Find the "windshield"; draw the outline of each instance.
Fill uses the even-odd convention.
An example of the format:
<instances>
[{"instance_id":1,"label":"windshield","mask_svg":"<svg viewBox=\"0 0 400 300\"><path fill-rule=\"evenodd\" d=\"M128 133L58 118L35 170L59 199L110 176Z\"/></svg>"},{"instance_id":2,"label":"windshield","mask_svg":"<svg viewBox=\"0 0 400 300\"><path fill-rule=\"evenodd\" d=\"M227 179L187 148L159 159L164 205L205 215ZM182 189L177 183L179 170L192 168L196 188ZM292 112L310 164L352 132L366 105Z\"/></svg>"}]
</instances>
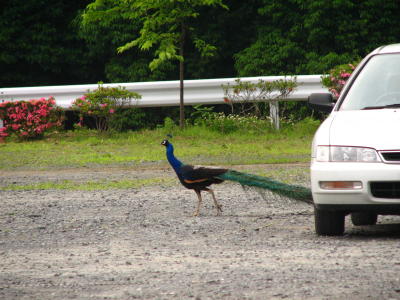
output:
<instances>
[{"instance_id":1,"label":"windshield","mask_svg":"<svg viewBox=\"0 0 400 300\"><path fill-rule=\"evenodd\" d=\"M400 106L400 53L388 54L372 56L355 80L341 105L339 110L381 109Z\"/></svg>"}]
</instances>

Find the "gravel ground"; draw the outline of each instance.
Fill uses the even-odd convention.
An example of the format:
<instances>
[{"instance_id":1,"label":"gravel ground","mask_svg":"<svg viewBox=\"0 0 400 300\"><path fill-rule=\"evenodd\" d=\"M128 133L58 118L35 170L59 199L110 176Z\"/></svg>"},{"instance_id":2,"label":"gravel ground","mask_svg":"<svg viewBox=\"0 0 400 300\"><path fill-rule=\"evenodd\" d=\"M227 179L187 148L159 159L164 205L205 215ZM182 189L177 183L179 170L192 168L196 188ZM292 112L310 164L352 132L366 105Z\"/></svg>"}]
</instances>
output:
<instances>
[{"instance_id":1,"label":"gravel ground","mask_svg":"<svg viewBox=\"0 0 400 300\"><path fill-rule=\"evenodd\" d=\"M225 211L218 217L207 194L199 217L192 217L196 202L196 194L178 185L156 187L149 186L138 189L95 191L37 190L17 191L0 191L0 299L241 299L400 299L400 218L393 216L379 217L377 226L355 227L346 219L346 234L342 237L318 237L314 234L313 211L310 205L268 195L262 196L255 190L244 190L237 184L225 183L215 186L215 192ZM63 180L142 178L174 176L170 169L152 169L68 170L41 172L4 172L0 174L0 185ZM279 166L290 171L303 169L303 184L307 185L307 165L293 166ZM243 166L247 170L273 169L278 166Z\"/></svg>"}]
</instances>

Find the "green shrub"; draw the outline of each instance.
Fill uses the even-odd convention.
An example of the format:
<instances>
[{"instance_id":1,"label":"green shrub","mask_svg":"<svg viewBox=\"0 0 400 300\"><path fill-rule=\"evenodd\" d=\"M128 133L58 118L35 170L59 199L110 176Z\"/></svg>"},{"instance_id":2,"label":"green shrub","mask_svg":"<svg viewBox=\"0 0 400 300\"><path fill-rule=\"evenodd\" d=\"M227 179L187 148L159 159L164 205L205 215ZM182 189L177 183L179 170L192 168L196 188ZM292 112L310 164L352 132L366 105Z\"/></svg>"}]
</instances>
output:
<instances>
[{"instance_id":1,"label":"green shrub","mask_svg":"<svg viewBox=\"0 0 400 300\"><path fill-rule=\"evenodd\" d=\"M104 87L100 83L95 91L90 91L74 101L72 105L73 109L79 110L80 114L80 121L77 126L82 126L83 118L85 116L89 116L94 118L96 125L96 129L99 131L106 131L111 129L110 124L111 120L114 118L116 110L131 104L133 99L138 99L142 97L137 93L128 91L123 87L118 87L114 88L108 87Z\"/></svg>"},{"instance_id":2,"label":"green shrub","mask_svg":"<svg viewBox=\"0 0 400 300\"><path fill-rule=\"evenodd\" d=\"M204 112L201 117L195 120L194 125L203 126L215 131L222 133L230 133L238 131L245 131L251 133L265 133L265 130L271 129L271 124L270 119L260 119L255 116L251 115L246 115L244 116L232 114L226 115L224 113Z\"/></svg>"},{"instance_id":3,"label":"green shrub","mask_svg":"<svg viewBox=\"0 0 400 300\"><path fill-rule=\"evenodd\" d=\"M110 128L119 132L123 132L129 130L137 130L146 127L145 114L142 109L135 107L128 107L126 108L117 108L113 116L110 120L109 124Z\"/></svg>"}]
</instances>

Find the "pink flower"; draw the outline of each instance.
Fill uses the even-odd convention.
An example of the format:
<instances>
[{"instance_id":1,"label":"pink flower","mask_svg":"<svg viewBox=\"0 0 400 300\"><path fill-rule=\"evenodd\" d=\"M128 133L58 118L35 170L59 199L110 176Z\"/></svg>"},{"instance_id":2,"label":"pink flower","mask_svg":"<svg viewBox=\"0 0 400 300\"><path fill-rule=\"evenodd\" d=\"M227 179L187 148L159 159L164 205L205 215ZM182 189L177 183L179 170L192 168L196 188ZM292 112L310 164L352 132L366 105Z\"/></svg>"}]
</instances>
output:
<instances>
[{"instance_id":1,"label":"pink flower","mask_svg":"<svg viewBox=\"0 0 400 300\"><path fill-rule=\"evenodd\" d=\"M103 103L99 105L104 108L105 107L107 106L107 103Z\"/></svg>"},{"instance_id":2,"label":"pink flower","mask_svg":"<svg viewBox=\"0 0 400 300\"><path fill-rule=\"evenodd\" d=\"M110 109L109 112L111 114L112 114L116 111L114 109Z\"/></svg>"},{"instance_id":3,"label":"pink flower","mask_svg":"<svg viewBox=\"0 0 400 300\"><path fill-rule=\"evenodd\" d=\"M351 74L346 72L340 74L342 78L346 78L350 77Z\"/></svg>"},{"instance_id":4,"label":"pink flower","mask_svg":"<svg viewBox=\"0 0 400 300\"><path fill-rule=\"evenodd\" d=\"M0 137L4 137L8 136L8 133L6 132L7 128L6 127L2 127L1 129L0 127Z\"/></svg>"},{"instance_id":5,"label":"pink flower","mask_svg":"<svg viewBox=\"0 0 400 300\"><path fill-rule=\"evenodd\" d=\"M333 94L334 96L338 98L340 94L339 94L337 90L334 89L330 89L330 90Z\"/></svg>"}]
</instances>

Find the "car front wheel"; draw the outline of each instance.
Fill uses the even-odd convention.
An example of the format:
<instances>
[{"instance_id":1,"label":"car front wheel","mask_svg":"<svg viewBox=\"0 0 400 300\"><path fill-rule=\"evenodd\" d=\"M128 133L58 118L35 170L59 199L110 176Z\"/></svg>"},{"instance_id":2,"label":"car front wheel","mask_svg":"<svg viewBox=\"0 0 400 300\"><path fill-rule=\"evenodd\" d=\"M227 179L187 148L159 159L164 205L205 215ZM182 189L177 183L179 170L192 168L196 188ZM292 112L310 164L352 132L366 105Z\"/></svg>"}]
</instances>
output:
<instances>
[{"instance_id":1,"label":"car front wheel","mask_svg":"<svg viewBox=\"0 0 400 300\"><path fill-rule=\"evenodd\" d=\"M317 235L326 235L330 236L341 235L344 233L345 218L345 214L343 212L337 211L321 210L314 207L315 226L315 230Z\"/></svg>"}]
</instances>

